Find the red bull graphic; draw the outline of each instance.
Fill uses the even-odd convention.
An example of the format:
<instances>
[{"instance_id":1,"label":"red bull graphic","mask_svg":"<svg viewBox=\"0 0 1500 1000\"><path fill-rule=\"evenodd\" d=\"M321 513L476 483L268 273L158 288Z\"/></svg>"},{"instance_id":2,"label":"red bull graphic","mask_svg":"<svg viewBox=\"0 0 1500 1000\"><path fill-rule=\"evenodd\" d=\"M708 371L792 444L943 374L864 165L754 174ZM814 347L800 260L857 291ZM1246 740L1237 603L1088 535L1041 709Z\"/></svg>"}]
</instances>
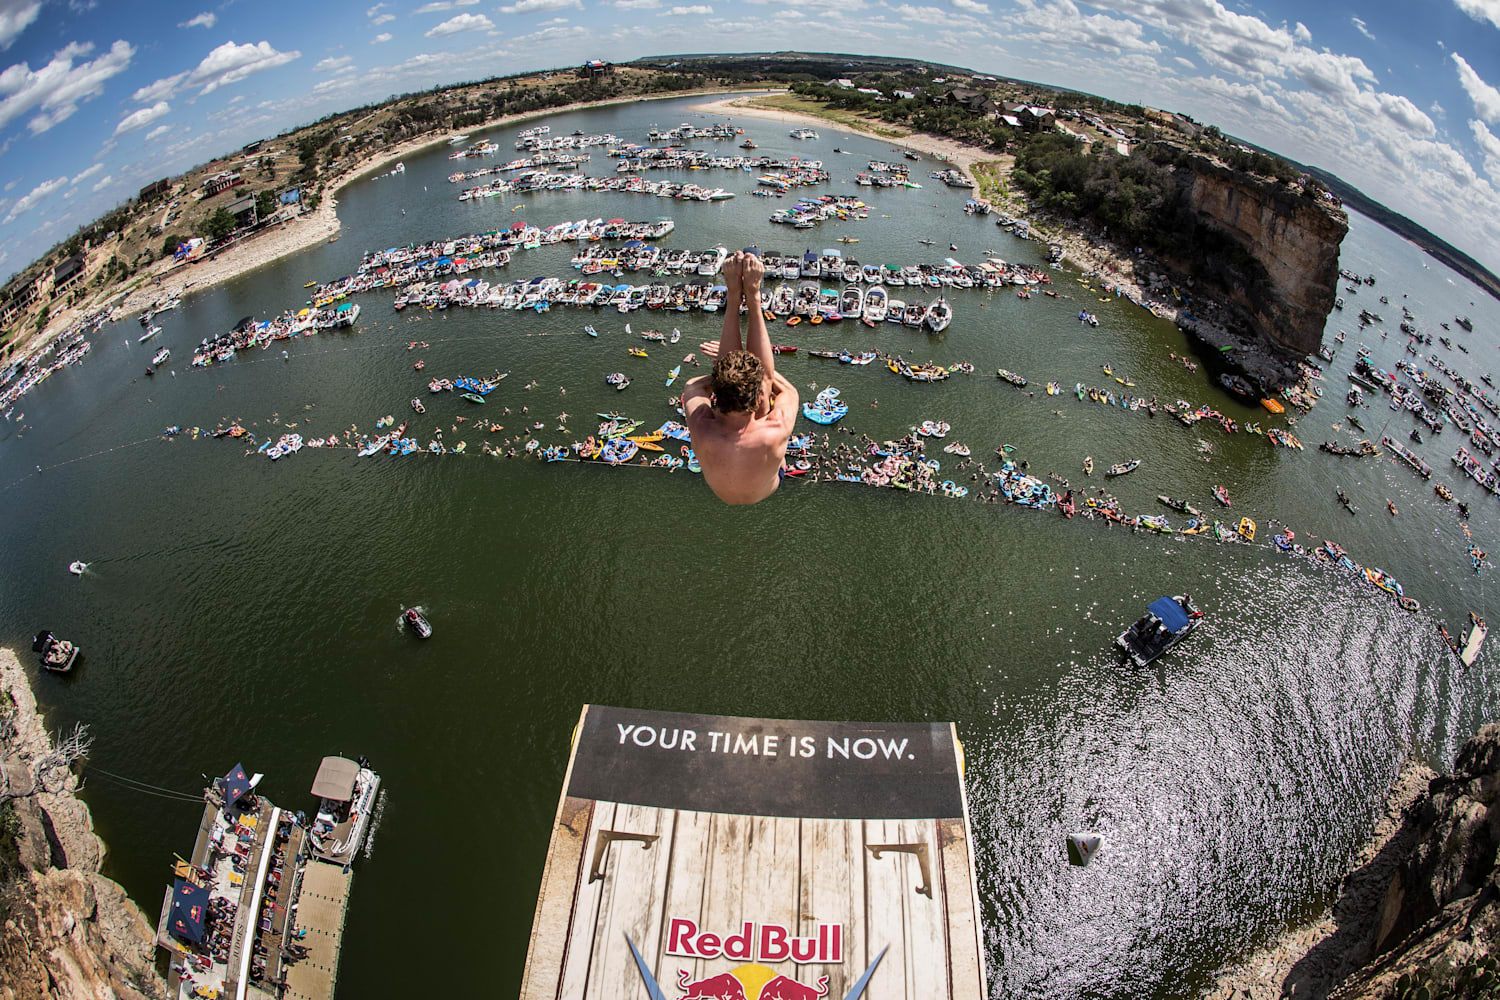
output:
<instances>
[{"instance_id":1,"label":"red bull graphic","mask_svg":"<svg viewBox=\"0 0 1500 1000\"><path fill-rule=\"evenodd\" d=\"M731 970L693 981L688 971L679 969L677 989L681 992L674 1000L823 1000L829 993L829 975L820 976L813 985L808 985L757 962L743 963ZM650 1000L668 1000L631 939L627 935L627 943L646 987ZM883 947L843 1000L859 1000L886 951Z\"/></svg>"},{"instance_id":2,"label":"red bull graphic","mask_svg":"<svg viewBox=\"0 0 1500 1000\"><path fill-rule=\"evenodd\" d=\"M680 970L678 988L682 993L676 1000L821 1000L828 992L829 977L825 975L818 979L814 988L757 963L747 963L728 972L690 982L688 971Z\"/></svg>"}]
</instances>

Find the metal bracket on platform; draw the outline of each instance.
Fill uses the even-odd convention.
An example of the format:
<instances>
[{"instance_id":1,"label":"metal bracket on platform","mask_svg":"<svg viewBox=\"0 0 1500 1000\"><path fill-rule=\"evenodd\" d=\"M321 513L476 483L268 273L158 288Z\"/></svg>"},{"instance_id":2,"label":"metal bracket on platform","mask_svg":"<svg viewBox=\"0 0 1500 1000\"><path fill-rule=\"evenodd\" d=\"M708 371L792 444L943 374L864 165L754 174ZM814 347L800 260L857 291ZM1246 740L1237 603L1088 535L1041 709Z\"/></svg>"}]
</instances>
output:
<instances>
[{"instance_id":1,"label":"metal bracket on platform","mask_svg":"<svg viewBox=\"0 0 1500 1000\"><path fill-rule=\"evenodd\" d=\"M660 836L655 835L621 832L609 830L601 830L597 836L588 882L592 883L605 877L602 869L609 843L616 841L632 841L641 843L642 849L649 849Z\"/></svg>"},{"instance_id":2,"label":"metal bracket on platform","mask_svg":"<svg viewBox=\"0 0 1500 1000\"><path fill-rule=\"evenodd\" d=\"M918 861L923 884L915 887L915 891L931 899L932 895L929 853L926 843L896 844L866 845L875 860L879 860L884 851L914 854Z\"/></svg>"}]
</instances>

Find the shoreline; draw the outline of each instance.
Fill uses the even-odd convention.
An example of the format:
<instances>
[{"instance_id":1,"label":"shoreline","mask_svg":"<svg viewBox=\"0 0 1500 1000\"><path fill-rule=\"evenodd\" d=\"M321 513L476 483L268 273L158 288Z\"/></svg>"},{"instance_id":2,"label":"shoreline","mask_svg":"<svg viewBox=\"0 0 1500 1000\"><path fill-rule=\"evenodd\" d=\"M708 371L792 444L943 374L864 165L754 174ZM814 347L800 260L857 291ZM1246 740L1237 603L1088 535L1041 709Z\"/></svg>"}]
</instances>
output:
<instances>
[{"instance_id":1,"label":"shoreline","mask_svg":"<svg viewBox=\"0 0 1500 1000\"><path fill-rule=\"evenodd\" d=\"M452 133L446 129L439 133L425 133L386 150L374 153L329 180L324 186L318 208L240 244L234 245L208 258L201 258L183 265L159 264L138 286L124 293L114 308L116 319L128 319L145 311L155 301L192 294L219 285L288 256L310 248L341 232L342 224L337 215L338 194L349 185L405 158L445 144ZM640 95L582 102L493 118L469 129L470 134L553 115L601 107L683 97L698 97L747 91L714 89L655 95ZM61 312L16 353L25 355L44 349L80 316L121 295L117 289L104 297Z\"/></svg>"},{"instance_id":2,"label":"shoreline","mask_svg":"<svg viewBox=\"0 0 1500 1000\"><path fill-rule=\"evenodd\" d=\"M1097 277L1149 309L1157 317L1175 322L1177 318L1177 305L1150 291L1149 275L1165 271L1146 258L1135 258L1124 250L1086 232L1079 223L1049 218L1044 223L1046 231L1033 222L1034 238L1044 242L1055 242L1064 246L1064 260L1071 260L1087 278ZM758 119L812 127L828 128L910 149L938 159L959 170L978 187L972 168L978 162L1005 161L1007 154L987 153L982 148L955 140L915 131L900 137L887 137L840 122L803 113L754 106L747 103L753 96L741 95L691 105L689 110L729 116L736 114ZM1138 259L1147 274L1136 276ZM1025 202L1024 194L1016 197Z\"/></svg>"},{"instance_id":3,"label":"shoreline","mask_svg":"<svg viewBox=\"0 0 1500 1000\"><path fill-rule=\"evenodd\" d=\"M1346 864L1339 891L1316 918L1285 929L1240 960L1219 973L1213 985L1202 994L1208 1000L1279 1000L1288 994L1284 988L1298 964L1316 948L1328 942L1341 928L1339 917L1350 923L1346 896L1350 889L1350 876L1368 866L1399 834L1407 811L1427 792L1430 781L1439 775L1424 764L1414 760L1404 765L1388 788L1383 812L1362 849ZM1330 977L1317 984L1316 994L1324 995L1343 981L1342 969L1358 963L1360 957L1349 953L1363 947L1363 939L1348 942L1341 952L1326 957L1311 975L1317 978ZM1368 907L1379 900L1363 899L1363 903Z\"/></svg>"},{"instance_id":4,"label":"shoreline","mask_svg":"<svg viewBox=\"0 0 1500 1000\"><path fill-rule=\"evenodd\" d=\"M993 158L984 156L980 148L928 133L912 131L903 136L887 136L814 115L754 106L746 103L763 92L742 93L737 96L691 105L689 110L712 114L735 115L812 127L829 128L902 147L937 158L957 168L973 182L974 178L970 169L976 161ZM784 90L776 90L765 96L788 93Z\"/></svg>"}]
</instances>

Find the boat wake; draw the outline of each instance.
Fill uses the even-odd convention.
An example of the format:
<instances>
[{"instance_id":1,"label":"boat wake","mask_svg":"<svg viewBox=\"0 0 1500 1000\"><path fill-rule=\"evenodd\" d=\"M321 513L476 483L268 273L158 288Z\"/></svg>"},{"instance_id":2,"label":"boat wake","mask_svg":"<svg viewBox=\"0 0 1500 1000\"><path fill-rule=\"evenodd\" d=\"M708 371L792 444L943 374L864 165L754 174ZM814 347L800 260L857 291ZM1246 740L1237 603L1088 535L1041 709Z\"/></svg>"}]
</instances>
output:
<instances>
[{"instance_id":1,"label":"boat wake","mask_svg":"<svg viewBox=\"0 0 1500 1000\"><path fill-rule=\"evenodd\" d=\"M376 804L371 816L367 833L365 838L363 856L368 861L372 856L375 837L381 822L386 804L387 792L383 787L378 796Z\"/></svg>"}]
</instances>

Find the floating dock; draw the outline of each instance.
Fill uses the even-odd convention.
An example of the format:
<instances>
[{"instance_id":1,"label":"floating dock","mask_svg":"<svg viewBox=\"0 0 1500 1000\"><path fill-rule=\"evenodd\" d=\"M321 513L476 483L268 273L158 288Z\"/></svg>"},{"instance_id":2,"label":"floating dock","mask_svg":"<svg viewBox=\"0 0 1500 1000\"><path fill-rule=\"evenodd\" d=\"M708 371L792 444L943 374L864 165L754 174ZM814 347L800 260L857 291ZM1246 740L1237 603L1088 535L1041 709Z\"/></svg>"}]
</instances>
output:
<instances>
[{"instance_id":1,"label":"floating dock","mask_svg":"<svg viewBox=\"0 0 1500 1000\"><path fill-rule=\"evenodd\" d=\"M157 944L170 955L169 997L184 1000L332 1000L352 879L349 863L362 844L376 804L380 777L361 762L326 757L312 791L323 800L311 825L303 814L282 810L254 792L260 778L249 779L240 765L205 789L205 807L190 860L178 860L158 925ZM325 860L332 855L344 859L342 864Z\"/></svg>"},{"instance_id":2,"label":"floating dock","mask_svg":"<svg viewBox=\"0 0 1500 1000\"><path fill-rule=\"evenodd\" d=\"M521 990L521 1000L646 998L669 1000L983 1000L987 996L978 904L964 787L962 750L951 724L806 722L695 715L586 706L577 729L545 865Z\"/></svg>"}]
</instances>

